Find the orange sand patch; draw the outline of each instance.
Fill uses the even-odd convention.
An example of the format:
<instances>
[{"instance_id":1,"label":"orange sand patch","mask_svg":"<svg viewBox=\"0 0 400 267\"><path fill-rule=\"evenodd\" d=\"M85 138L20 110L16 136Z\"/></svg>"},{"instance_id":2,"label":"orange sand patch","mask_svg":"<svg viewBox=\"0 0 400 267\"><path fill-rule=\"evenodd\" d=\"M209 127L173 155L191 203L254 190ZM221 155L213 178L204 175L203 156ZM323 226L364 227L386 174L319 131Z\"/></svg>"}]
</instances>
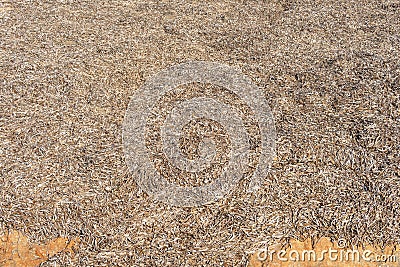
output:
<instances>
[{"instance_id":1,"label":"orange sand patch","mask_svg":"<svg viewBox=\"0 0 400 267\"><path fill-rule=\"evenodd\" d=\"M43 262L47 261L51 257L60 252L69 252L73 254L79 243L79 239L68 240L67 238L60 237L52 240L43 245L39 245L30 243L27 237L18 231L12 230L0 237L0 266L5 267L17 266L22 267L32 267L37 266Z\"/></svg>"}]
</instances>

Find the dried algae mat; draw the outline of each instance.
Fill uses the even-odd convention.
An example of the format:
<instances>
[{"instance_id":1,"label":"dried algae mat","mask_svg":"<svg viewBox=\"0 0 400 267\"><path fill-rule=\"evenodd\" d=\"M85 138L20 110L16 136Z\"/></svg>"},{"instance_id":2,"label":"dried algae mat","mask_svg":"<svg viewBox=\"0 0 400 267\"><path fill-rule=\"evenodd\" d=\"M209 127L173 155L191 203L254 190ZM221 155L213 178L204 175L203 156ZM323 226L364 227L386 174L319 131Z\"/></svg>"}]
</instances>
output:
<instances>
[{"instance_id":1,"label":"dried algae mat","mask_svg":"<svg viewBox=\"0 0 400 267\"><path fill-rule=\"evenodd\" d=\"M55 254L40 266L245 266L249 260L248 252L266 244L284 243L291 239L343 238L352 244L372 244L390 246L400 243L400 133L400 2L395 0L363 1L101 1L0 1L0 228L3 234L15 229L27 236L32 243L43 244L58 237L81 240L76 254ZM212 204L196 208L177 208L153 201L137 185L126 165L122 150L121 129L125 111L133 93L146 80L162 69L189 60L219 62L242 70L265 94L274 115L277 135L277 155L263 188L249 195L240 186L226 198Z\"/></svg>"}]
</instances>

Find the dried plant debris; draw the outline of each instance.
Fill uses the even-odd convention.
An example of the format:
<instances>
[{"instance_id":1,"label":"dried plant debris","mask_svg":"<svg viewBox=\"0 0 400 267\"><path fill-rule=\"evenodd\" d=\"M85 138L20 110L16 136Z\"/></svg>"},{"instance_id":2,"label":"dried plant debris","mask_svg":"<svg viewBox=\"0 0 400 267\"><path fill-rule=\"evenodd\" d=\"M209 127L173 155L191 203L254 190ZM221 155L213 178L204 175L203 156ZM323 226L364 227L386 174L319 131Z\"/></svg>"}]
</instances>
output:
<instances>
[{"instance_id":1,"label":"dried plant debris","mask_svg":"<svg viewBox=\"0 0 400 267\"><path fill-rule=\"evenodd\" d=\"M397 0L323 1L119 1L80 0L74 1L3 1L0 5L0 229L22 229L32 243L40 243L52 236L79 237L81 244L73 263L61 256L41 265L103 266L245 266L248 261L247 251L293 238L300 239L324 236L335 239L344 238L353 245L370 244L388 246L400 243L400 115L400 12ZM130 98L144 82L161 70L189 60L197 60L217 62L238 68L262 90L274 114L277 136L277 156L261 190L248 194L244 183L218 202L195 208L176 208L154 201L138 187L126 165L122 145L122 123Z\"/></svg>"},{"instance_id":2,"label":"dried plant debris","mask_svg":"<svg viewBox=\"0 0 400 267\"><path fill-rule=\"evenodd\" d=\"M123 141L126 162L139 186L156 199L174 206L189 207L202 205L213 202L223 197L236 186L239 181L245 179L249 181L248 191L253 191L262 185L274 156L276 135L271 111L260 89L239 71L229 66L211 62L194 61L174 66L162 71L153 77L142 87L133 96L126 113L123 128ZM202 141L203 156L196 159L189 159L179 143L183 137L189 139L192 144ZM204 128L210 128L211 122L219 123L220 132L230 139L230 146L221 151L217 138L210 139L211 130L204 134ZM185 130L192 121L196 121L202 126L203 132L199 130L195 137ZM199 185L199 180L214 180L204 185ZM184 183L170 182L171 176ZM187 179L194 180L195 184L188 184ZM178 88L187 85L192 85L184 89Z\"/></svg>"},{"instance_id":3,"label":"dried plant debris","mask_svg":"<svg viewBox=\"0 0 400 267\"><path fill-rule=\"evenodd\" d=\"M60 252L67 252L74 254L78 247L79 241L78 239L70 240L60 237L54 239L46 242L44 245L39 245L30 243L25 235L21 232L14 230L10 230L0 237L0 266L5 267L10 267L14 266L23 267L34 267L39 265Z\"/></svg>"}]
</instances>

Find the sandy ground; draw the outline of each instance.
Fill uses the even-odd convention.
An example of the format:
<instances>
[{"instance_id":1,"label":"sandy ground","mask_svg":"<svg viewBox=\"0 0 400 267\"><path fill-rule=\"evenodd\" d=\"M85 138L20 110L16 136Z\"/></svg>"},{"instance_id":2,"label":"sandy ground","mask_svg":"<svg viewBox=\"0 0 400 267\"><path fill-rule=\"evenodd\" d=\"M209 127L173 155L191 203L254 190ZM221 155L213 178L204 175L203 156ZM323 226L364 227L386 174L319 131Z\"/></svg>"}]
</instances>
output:
<instances>
[{"instance_id":1,"label":"sandy ground","mask_svg":"<svg viewBox=\"0 0 400 267\"><path fill-rule=\"evenodd\" d=\"M366 1L104 1L59 0L55 1L0 1L0 230L20 230L36 243L62 236L81 239L80 249L74 258L60 253L41 266L143 266L244 266L249 258L247 252L265 243L284 242L290 238L320 237L343 238L354 244L371 243L384 245L400 243L400 133L400 60L400 2L394 0ZM154 201L139 189L126 166L122 151L121 130L124 114L133 92L147 79L163 68L189 60L215 61L239 68L263 90L274 114L277 133L277 156L263 189L249 195L240 188L219 202L198 208L176 208Z\"/></svg>"}]
</instances>

